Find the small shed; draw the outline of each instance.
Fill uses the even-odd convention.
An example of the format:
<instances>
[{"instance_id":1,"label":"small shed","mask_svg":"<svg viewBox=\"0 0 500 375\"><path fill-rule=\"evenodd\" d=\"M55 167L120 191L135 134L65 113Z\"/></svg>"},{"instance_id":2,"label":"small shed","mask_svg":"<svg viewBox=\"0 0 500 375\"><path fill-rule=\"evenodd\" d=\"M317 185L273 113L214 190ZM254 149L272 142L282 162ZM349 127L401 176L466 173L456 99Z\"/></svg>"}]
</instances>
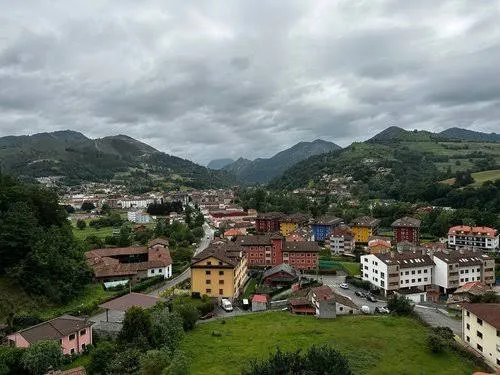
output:
<instances>
[{"instance_id":1,"label":"small shed","mask_svg":"<svg viewBox=\"0 0 500 375\"><path fill-rule=\"evenodd\" d=\"M106 310L106 322L109 322L109 311L116 311L120 312L124 314L127 310L134 306L145 308L149 308L153 306L162 299L161 298L145 294L139 293L130 293L115 299L108 301L98 306Z\"/></svg>"},{"instance_id":2,"label":"small shed","mask_svg":"<svg viewBox=\"0 0 500 375\"><path fill-rule=\"evenodd\" d=\"M267 310L268 297L265 295L259 294L255 294L252 299L252 312L259 311L263 311Z\"/></svg>"},{"instance_id":3,"label":"small shed","mask_svg":"<svg viewBox=\"0 0 500 375\"><path fill-rule=\"evenodd\" d=\"M397 291L393 292L397 295L406 297L409 300L415 303L415 304L425 302L427 302L427 292L419 289L415 287L410 287L412 288L402 288Z\"/></svg>"}]
</instances>

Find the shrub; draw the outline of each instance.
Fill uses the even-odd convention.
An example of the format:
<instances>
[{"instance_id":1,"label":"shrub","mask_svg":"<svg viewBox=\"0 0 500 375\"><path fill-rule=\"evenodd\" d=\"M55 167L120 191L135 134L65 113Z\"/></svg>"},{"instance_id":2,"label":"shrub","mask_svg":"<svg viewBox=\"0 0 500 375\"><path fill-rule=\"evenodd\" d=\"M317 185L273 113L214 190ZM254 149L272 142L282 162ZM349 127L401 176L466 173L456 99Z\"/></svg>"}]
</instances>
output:
<instances>
[{"instance_id":1,"label":"shrub","mask_svg":"<svg viewBox=\"0 0 500 375\"><path fill-rule=\"evenodd\" d=\"M212 331L211 335L214 337L221 337L221 332L216 330L215 330L213 331Z\"/></svg>"},{"instance_id":2,"label":"shrub","mask_svg":"<svg viewBox=\"0 0 500 375\"><path fill-rule=\"evenodd\" d=\"M413 310L413 305L412 305L410 300L403 296L400 296L394 295L388 300L387 305L388 309L393 313L403 316L412 314Z\"/></svg>"},{"instance_id":3,"label":"shrub","mask_svg":"<svg viewBox=\"0 0 500 375\"><path fill-rule=\"evenodd\" d=\"M215 303L211 301L206 301L208 302L204 302L198 306L198 309L201 316L205 315L211 312L215 309Z\"/></svg>"},{"instance_id":4,"label":"shrub","mask_svg":"<svg viewBox=\"0 0 500 375\"><path fill-rule=\"evenodd\" d=\"M438 335L434 333L432 333L428 335L427 340L427 344L429 349L435 354L440 353L445 349L446 345L446 344L442 338Z\"/></svg>"}]
</instances>

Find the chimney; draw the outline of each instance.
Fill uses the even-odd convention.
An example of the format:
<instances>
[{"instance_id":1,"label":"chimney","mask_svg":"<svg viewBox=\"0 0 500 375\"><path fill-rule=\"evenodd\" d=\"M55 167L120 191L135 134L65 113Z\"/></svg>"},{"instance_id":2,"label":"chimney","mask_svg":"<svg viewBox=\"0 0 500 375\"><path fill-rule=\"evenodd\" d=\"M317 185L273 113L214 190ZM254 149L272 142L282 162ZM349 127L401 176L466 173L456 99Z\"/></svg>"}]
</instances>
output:
<instances>
[{"instance_id":1,"label":"chimney","mask_svg":"<svg viewBox=\"0 0 500 375\"><path fill-rule=\"evenodd\" d=\"M395 257L395 252L394 251L390 251L390 255L392 259L393 258Z\"/></svg>"}]
</instances>

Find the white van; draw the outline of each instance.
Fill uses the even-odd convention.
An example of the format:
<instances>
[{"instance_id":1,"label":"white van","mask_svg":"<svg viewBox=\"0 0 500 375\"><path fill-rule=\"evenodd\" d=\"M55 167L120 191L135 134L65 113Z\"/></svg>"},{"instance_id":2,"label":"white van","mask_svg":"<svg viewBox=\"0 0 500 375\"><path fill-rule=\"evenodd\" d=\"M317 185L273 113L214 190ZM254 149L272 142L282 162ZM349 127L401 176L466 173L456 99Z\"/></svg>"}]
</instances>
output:
<instances>
[{"instance_id":1,"label":"white van","mask_svg":"<svg viewBox=\"0 0 500 375\"><path fill-rule=\"evenodd\" d=\"M368 308L370 307L365 305L361 307L361 311L365 314L370 314L371 312L370 308Z\"/></svg>"},{"instance_id":2,"label":"white van","mask_svg":"<svg viewBox=\"0 0 500 375\"><path fill-rule=\"evenodd\" d=\"M233 311L233 307L231 303L228 299L223 298L221 301L221 306L226 312L230 312Z\"/></svg>"}]
</instances>

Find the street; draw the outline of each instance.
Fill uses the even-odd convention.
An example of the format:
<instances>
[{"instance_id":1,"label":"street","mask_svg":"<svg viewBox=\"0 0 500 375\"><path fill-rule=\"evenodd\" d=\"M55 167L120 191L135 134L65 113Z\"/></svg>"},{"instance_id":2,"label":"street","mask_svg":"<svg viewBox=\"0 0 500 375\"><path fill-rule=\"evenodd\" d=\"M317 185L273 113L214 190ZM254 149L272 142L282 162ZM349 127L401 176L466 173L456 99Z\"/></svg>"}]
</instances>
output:
<instances>
[{"instance_id":1,"label":"street","mask_svg":"<svg viewBox=\"0 0 500 375\"><path fill-rule=\"evenodd\" d=\"M415 305L415 312L428 324L433 327L442 326L449 327L456 335L461 336L462 332L462 327L461 320L457 320L445 315L434 307L429 306Z\"/></svg>"},{"instance_id":2,"label":"street","mask_svg":"<svg viewBox=\"0 0 500 375\"><path fill-rule=\"evenodd\" d=\"M181 283L190 278L191 276L190 267L183 272L179 275L169 280L162 286L149 292L148 294L154 296L158 296L163 291ZM204 235L197 247L195 251L194 255L196 255L209 246L214 235L214 232L206 222L203 226L204 231ZM119 322L123 321L124 313L117 311L108 311L108 317L109 321L114 322ZM107 313L103 312L90 317L89 320L95 322L94 326L95 325L102 321L106 321L106 314Z\"/></svg>"}]
</instances>

